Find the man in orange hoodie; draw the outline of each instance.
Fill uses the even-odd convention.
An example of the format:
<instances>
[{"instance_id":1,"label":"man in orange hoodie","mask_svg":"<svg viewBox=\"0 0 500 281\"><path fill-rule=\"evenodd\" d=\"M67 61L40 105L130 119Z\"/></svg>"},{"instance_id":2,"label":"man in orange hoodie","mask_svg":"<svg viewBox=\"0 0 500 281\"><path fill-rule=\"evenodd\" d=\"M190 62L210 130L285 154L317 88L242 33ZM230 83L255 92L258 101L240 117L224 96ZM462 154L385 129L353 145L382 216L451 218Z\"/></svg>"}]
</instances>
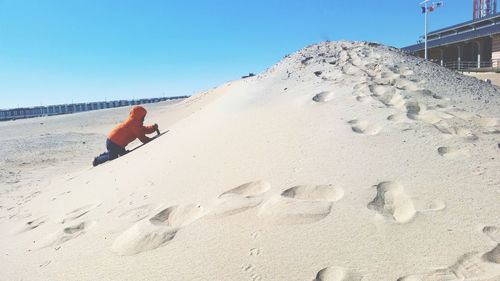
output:
<instances>
[{"instance_id":1,"label":"man in orange hoodie","mask_svg":"<svg viewBox=\"0 0 500 281\"><path fill-rule=\"evenodd\" d=\"M128 144L138 138L142 143L146 143L152 140L152 138L147 137L146 134L150 134L158 130L158 125L156 124L149 126L144 126L143 123L147 113L146 109L140 106L134 106L131 111L128 118L123 122L117 126L108 134L106 142L107 152L104 153L94 158L93 166L96 166L110 160L112 160L129 152L125 148Z\"/></svg>"}]
</instances>

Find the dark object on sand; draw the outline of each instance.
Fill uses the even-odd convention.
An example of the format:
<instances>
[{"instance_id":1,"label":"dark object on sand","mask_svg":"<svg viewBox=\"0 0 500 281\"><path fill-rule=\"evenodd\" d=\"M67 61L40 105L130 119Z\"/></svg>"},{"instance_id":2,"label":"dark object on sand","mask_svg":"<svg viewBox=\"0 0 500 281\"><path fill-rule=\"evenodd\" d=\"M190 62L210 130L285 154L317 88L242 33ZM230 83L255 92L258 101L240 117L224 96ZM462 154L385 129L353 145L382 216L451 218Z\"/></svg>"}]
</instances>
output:
<instances>
[{"instance_id":1,"label":"dark object on sand","mask_svg":"<svg viewBox=\"0 0 500 281\"><path fill-rule=\"evenodd\" d=\"M301 61L302 64L304 65L310 60L314 58L312 56L308 56L310 57L307 57L302 60Z\"/></svg>"},{"instance_id":2,"label":"dark object on sand","mask_svg":"<svg viewBox=\"0 0 500 281\"><path fill-rule=\"evenodd\" d=\"M243 79L255 76L255 74L253 73L249 73L248 75L242 76L242 80Z\"/></svg>"},{"instance_id":3,"label":"dark object on sand","mask_svg":"<svg viewBox=\"0 0 500 281\"><path fill-rule=\"evenodd\" d=\"M151 137L151 141L152 141L169 132L169 130L166 130L166 131L159 133L158 132L158 135L152 138ZM145 145L147 144L144 143L128 151L128 153L129 153L136 150ZM159 132L159 130L157 131Z\"/></svg>"}]
</instances>

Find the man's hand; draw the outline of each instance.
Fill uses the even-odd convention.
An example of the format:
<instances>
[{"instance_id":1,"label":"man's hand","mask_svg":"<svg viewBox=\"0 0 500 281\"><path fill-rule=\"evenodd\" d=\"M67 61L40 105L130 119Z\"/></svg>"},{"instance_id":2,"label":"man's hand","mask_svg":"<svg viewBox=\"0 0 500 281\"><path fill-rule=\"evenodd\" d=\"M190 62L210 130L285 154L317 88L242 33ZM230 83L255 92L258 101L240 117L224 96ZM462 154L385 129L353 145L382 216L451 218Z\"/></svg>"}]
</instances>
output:
<instances>
[{"instance_id":1,"label":"man's hand","mask_svg":"<svg viewBox=\"0 0 500 281\"><path fill-rule=\"evenodd\" d=\"M160 130L159 132L158 124L155 123L153 126L154 129L156 130L157 136L160 135Z\"/></svg>"}]
</instances>

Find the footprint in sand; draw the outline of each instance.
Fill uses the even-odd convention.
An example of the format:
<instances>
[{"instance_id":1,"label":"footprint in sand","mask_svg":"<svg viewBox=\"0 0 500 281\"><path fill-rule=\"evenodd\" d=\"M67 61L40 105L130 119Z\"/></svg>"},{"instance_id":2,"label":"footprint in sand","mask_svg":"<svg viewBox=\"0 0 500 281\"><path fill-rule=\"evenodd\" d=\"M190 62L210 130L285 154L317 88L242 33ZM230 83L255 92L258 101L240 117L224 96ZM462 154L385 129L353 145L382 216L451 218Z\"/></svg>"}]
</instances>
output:
<instances>
[{"instance_id":1,"label":"footprint in sand","mask_svg":"<svg viewBox=\"0 0 500 281\"><path fill-rule=\"evenodd\" d=\"M483 254L482 258L486 261L492 263L494 263L500 266L500 243L496 245L496 247L489 251L484 254ZM499 274L500 272L500 268L498 268L499 270Z\"/></svg>"},{"instance_id":2,"label":"footprint in sand","mask_svg":"<svg viewBox=\"0 0 500 281\"><path fill-rule=\"evenodd\" d=\"M421 121L430 124L436 124L444 119L448 119L453 118L453 116L445 112L434 110L427 109L425 105L414 101L410 101L405 103L406 113L407 111L407 117L412 120Z\"/></svg>"},{"instance_id":3,"label":"footprint in sand","mask_svg":"<svg viewBox=\"0 0 500 281\"><path fill-rule=\"evenodd\" d=\"M89 204L76 209L66 214L64 218L61 221L62 224L72 221L84 216L92 210L99 206L100 205L90 204Z\"/></svg>"},{"instance_id":4,"label":"footprint in sand","mask_svg":"<svg viewBox=\"0 0 500 281\"><path fill-rule=\"evenodd\" d=\"M445 269L439 269L425 274L419 275L410 275L398 278L397 281L455 281L464 280L462 279L458 279L458 277L454 272L447 268Z\"/></svg>"},{"instance_id":5,"label":"footprint in sand","mask_svg":"<svg viewBox=\"0 0 500 281\"><path fill-rule=\"evenodd\" d=\"M482 231L483 231L483 233L487 235L489 238L498 243L500 243L500 227L492 226L485 226Z\"/></svg>"},{"instance_id":6,"label":"footprint in sand","mask_svg":"<svg viewBox=\"0 0 500 281\"><path fill-rule=\"evenodd\" d=\"M417 212L412 200L405 193L403 186L397 183L388 181L377 184L377 195L367 206L369 209L374 210L383 215L391 218L398 223L402 223L410 221L415 216Z\"/></svg>"},{"instance_id":7,"label":"footprint in sand","mask_svg":"<svg viewBox=\"0 0 500 281\"><path fill-rule=\"evenodd\" d=\"M420 113L421 109L420 104L417 102L410 101L405 104L408 118L413 119L411 120L416 120L419 113Z\"/></svg>"},{"instance_id":8,"label":"footprint in sand","mask_svg":"<svg viewBox=\"0 0 500 281\"><path fill-rule=\"evenodd\" d=\"M376 187L377 189L377 193L374 199L367 205L368 209L373 210L386 217L398 223L404 223L408 222L414 218L418 212L422 212L443 210L445 206L444 202L437 200L427 203L416 202L419 204L417 204L406 194L404 187L396 182L387 181L379 183Z\"/></svg>"},{"instance_id":9,"label":"footprint in sand","mask_svg":"<svg viewBox=\"0 0 500 281\"><path fill-rule=\"evenodd\" d=\"M372 94L372 96L377 97L388 95L388 94L391 95L396 93L395 88L389 85L385 85L373 84L374 85L369 85L369 89Z\"/></svg>"},{"instance_id":10,"label":"footprint in sand","mask_svg":"<svg viewBox=\"0 0 500 281\"><path fill-rule=\"evenodd\" d=\"M223 193L219 196L214 208L209 214L213 216L227 216L234 215L255 207L261 204L263 200L262 195L270 189L270 184L265 181L253 181L240 185Z\"/></svg>"},{"instance_id":11,"label":"footprint in sand","mask_svg":"<svg viewBox=\"0 0 500 281\"><path fill-rule=\"evenodd\" d=\"M481 255L475 252L466 254L459 258L456 263L449 267L449 270L455 274L459 278L461 278L457 280L491 280L496 277L500 277L500 244L497 244L493 249Z\"/></svg>"},{"instance_id":12,"label":"footprint in sand","mask_svg":"<svg viewBox=\"0 0 500 281\"><path fill-rule=\"evenodd\" d=\"M320 103L327 102L333 99L334 95L334 93L330 91L324 91L315 95L312 99L315 103L316 102Z\"/></svg>"},{"instance_id":13,"label":"footprint in sand","mask_svg":"<svg viewBox=\"0 0 500 281\"><path fill-rule=\"evenodd\" d=\"M432 125L442 133L448 135L453 135L461 137L468 141L472 142L477 140L480 139L469 130L465 128L461 127L452 126L442 120Z\"/></svg>"},{"instance_id":14,"label":"footprint in sand","mask_svg":"<svg viewBox=\"0 0 500 281\"><path fill-rule=\"evenodd\" d=\"M410 275L399 278L397 281L429 281L452 280L500 280L498 279L494 279L500 277L500 242L492 249L484 253L472 252L462 256L452 265L448 267L439 269L423 274ZM500 231L498 227L492 226L487 226L483 228L483 232L493 240L498 243L500 239Z\"/></svg>"},{"instance_id":15,"label":"footprint in sand","mask_svg":"<svg viewBox=\"0 0 500 281\"><path fill-rule=\"evenodd\" d=\"M69 241L74 239L83 234L94 224L94 222L88 221L84 221L77 224L63 228L63 229L48 236L43 240L40 244L42 248L56 246L58 246Z\"/></svg>"},{"instance_id":16,"label":"footprint in sand","mask_svg":"<svg viewBox=\"0 0 500 281\"><path fill-rule=\"evenodd\" d=\"M260 248L251 248L249 251L249 256L251 256L256 257L261 255L262 251Z\"/></svg>"},{"instance_id":17,"label":"footprint in sand","mask_svg":"<svg viewBox=\"0 0 500 281\"><path fill-rule=\"evenodd\" d=\"M316 186L304 185L300 185L288 189L284 191L280 195L272 197L260 207L258 215L263 218L281 224L304 224L316 222L326 217L331 212L332 202L340 200L344 194L343 189L329 185L320 185Z\"/></svg>"},{"instance_id":18,"label":"footprint in sand","mask_svg":"<svg viewBox=\"0 0 500 281\"><path fill-rule=\"evenodd\" d=\"M450 159L463 158L468 156L469 154L467 150L453 147L439 147L437 150L438 154L446 158Z\"/></svg>"},{"instance_id":19,"label":"footprint in sand","mask_svg":"<svg viewBox=\"0 0 500 281\"><path fill-rule=\"evenodd\" d=\"M248 274L252 281L261 281L262 279L262 278L259 274L255 272L255 266L251 264L244 264L246 265L242 265L241 268L242 272Z\"/></svg>"},{"instance_id":20,"label":"footprint in sand","mask_svg":"<svg viewBox=\"0 0 500 281\"><path fill-rule=\"evenodd\" d=\"M367 135L376 135L380 132L382 128L380 125L371 123L366 121L362 121L355 119L347 122L351 125L351 127L352 131L360 134Z\"/></svg>"},{"instance_id":21,"label":"footprint in sand","mask_svg":"<svg viewBox=\"0 0 500 281\"><path fill-rule=\"evenodd\" d=\"M402 113L394 113L396 114L392 114L387 117L387 120L397 123L404 122L406 120L406 116Z\"/></svg>"},{"instance_id":22,"label":"footprint in sand","mask_svg":"<svg viewBox=\"0 0 500 281\"><path fill-rule=\"evenodd\" d=\"M462 256L452 265L446 268L438 269L425 274L411 275L399 278L398 281L429 281L452 280L499 280L494 278L500 277L500 244L498 244L491 250L482 254L475 252L469 253Z\"/></svg>"},{"instance_id":23,"label":"footprint in sand","mask_svg":"<svg viewBox=\"0 0 500 281\"><path fill-rule=\"evenodd\" d=\"M368 103L366 102L370 101L371 97L366 95L360 94L356 96L356 101L357 101L361 103Z\"/></svg>"},{"instance_id":24,"label":"footprint in sand","mask_svg":"<svg viewBox=\"0 0 500 281\"><path fill-rule=\"evenodd\" d=\"M395 82L395 79L387 78L381 78L380 75L375 75L375 78L371 78L373 79L371 81L377 84L377 85L389 87L394 87L392 86Z\"/></svg>"},{"instance_id":25,"label":"footprint in sand","mask_svg":"<svg viewBox=\"0 0 500 281\"><path fill-rule=\"evenodd\" d=\"M400 91L393 87L389 85L370 85L370 92L372 93L372 97L380 102L384 105L388 107L393 107L401 109L405 108L404 107L404 100L400 93Z\"/></svg>"},{"instance_id":26,"label":"footprint in sand","mask_svg":"<svg viewBox=\"0 0 500 281\"><path fill-rule=\"evenodd\" d=\"M381 103L388 107L392 107L403 110L404 108L405 100L404 102L403 96L398 93L397 93L393 95L388 95L382 96L377 98Z\"/></svg>"},{"instance_id":27,"label":"footprint in sand","mask_svg":"<svg viewBox=\"0 0 500 281\"><path fill-rule=\"evenodd\" d=\"M312 281L360 281L364 278L358 272L351 270L346 269L342 267L334 266L330 267L327 267L321 270L317 273L316 278Z\"/></svg>"},{"instance_id":28,"label":"footprint in sand","mask_svg":"<svg viewBox=\"0 0 500 281\"><path fill-rule=\"evenodd\" d=\"M416 83L412 81L405 79L396 79L394 86L398 89L408 91L415 91L420 89L420 86Z\"/></svg>"},{"instance_id":29,"label":"footprint in sand","mask_svg":"<svg viewBox=\"0 0 500 281\"><path fill-rule=\"evenodd\" d=\"M20 234L25 232L30 231L36 228L37 228L43 224L47 221L47 217L43 216L33 220L31 220L25 223L20 227L12 232L15 234Z\"/></svg>"},{"instance_id":30,"label":"footprint in sand","mask_svg":"<svg viewBox=\"0 0 500 281\"><path fill-rule=\"evenodd\" d=\"M190 205L179 205L170 207L163 210L147 220L139 221L130 228L117 237L112 246L112 250L119 255L133 255L145 251L156 249L174 238L179 230L200 218L203 214L203 210L202 206L189 204Z\"/></svg>"},{"instance_id":31,"label":"footprint in sand","mask_svg":"<svg viewBox=\"0 0 500 281\"><path fill-rule=\"evenodd\" d=\"M351 64L347 64L342 67L342 71L345 75L350 76L358 76L358 77L363 75L361 70L360 69L356 67Z\"/></svg>"}]
</instances>

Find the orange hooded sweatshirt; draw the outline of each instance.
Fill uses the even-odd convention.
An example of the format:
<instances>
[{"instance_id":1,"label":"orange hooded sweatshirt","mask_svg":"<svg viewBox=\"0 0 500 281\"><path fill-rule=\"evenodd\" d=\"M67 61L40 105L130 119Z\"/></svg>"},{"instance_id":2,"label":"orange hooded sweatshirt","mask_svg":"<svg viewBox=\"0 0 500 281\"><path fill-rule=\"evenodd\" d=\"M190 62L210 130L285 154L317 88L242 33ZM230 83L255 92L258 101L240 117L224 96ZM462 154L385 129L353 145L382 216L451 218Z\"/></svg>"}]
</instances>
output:
<instances>
[{"instance_id":1,"label":"orange hooded sweatshirt","mask_svg":"<svg viewBox=\"0 0 500 281\"><path fill-rule=\"evenodd\" d=\"M150 139L144 135L153 133L155 130L154 126L143 126L143 120L146 115L147 111L143 107L139 106L135 106L131 111L127 120L126 120L117 126L108 134L107 138L115 144L119 146L124 148L131 142L138 138L141 142L145 143Z\"/></svg>"}]
</instances>

